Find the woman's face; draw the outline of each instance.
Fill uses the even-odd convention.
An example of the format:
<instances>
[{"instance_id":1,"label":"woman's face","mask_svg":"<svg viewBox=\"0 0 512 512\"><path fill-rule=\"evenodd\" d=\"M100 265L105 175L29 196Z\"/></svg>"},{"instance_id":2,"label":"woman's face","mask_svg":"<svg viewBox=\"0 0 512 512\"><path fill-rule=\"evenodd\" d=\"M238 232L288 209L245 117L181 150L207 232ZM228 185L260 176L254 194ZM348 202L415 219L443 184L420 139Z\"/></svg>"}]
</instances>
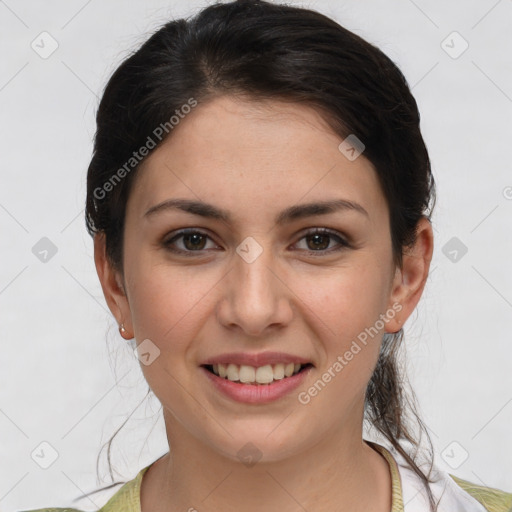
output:
<instances>
[{"instance_id":1,"label":"woman's face","mask_svg":"<svg viewBox=\"0 0 512 512\"><path fill-rule=\"evenodd\" d=\"M338 149L342 140L329 129L314 110L297 104L244 102L222 97L196 107L173 130L172 136L146 158L127 204L124 247L124 283L128 300L117 300L119 319L142 347L141 367L151 388L163 406L169 437L180 431L214 451L235 459L247 453L270 461L296 454L334 436L361 436L365 390L378 358L383 333L397 331L414 305L404 308L397 302L402 278L393 265L388 210L372 164L363 155L356 158ZM201 366L214 360L267 368L261 370L241 369L246 380L275 378L274 384L230 384ZM288 385L277 364L296 360L312 365ZM334 208L327 214L321 207L302 210L303 205L342 200L359 205L355 208ZM154 207L176 199L204 204L189 211L174 207ZM199 233L179 237L177 232L186 228ZM239 365L233 366L230 375L235 378ZM315 233L319 229L328 229L330 234ZM226 219L212 214L222 210Z\"/></svg>"}]
</instances>

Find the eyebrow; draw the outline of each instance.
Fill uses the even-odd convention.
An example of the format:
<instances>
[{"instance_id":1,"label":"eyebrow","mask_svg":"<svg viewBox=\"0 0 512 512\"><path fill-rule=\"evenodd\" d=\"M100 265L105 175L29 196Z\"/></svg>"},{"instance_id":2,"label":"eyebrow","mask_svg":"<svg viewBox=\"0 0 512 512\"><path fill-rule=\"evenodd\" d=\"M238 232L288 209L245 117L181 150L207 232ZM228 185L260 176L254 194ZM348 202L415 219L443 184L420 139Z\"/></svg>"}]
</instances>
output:
<instances>
[{"instance_id":1,"label":"eyebrow","mask_svg":"<svg viewBox=\"0 0 512 512\"><path fill-rule=\"evenodd\" d=\"M355 211L369 218L368 212L358 203L344 199L334 199L325 201L308 203L295 205L285 209L276 216L275 221L276 225L283 225L290 222L311 216L324 215L341 211ZM205 202L193 200L175 198L177 199L170 199L149 208L144 215L144 217L149 217L162 212L176 209L199 216L223 221L227 223L232 221L231 214L227 211Z\"/></svg>"}]
</instances>

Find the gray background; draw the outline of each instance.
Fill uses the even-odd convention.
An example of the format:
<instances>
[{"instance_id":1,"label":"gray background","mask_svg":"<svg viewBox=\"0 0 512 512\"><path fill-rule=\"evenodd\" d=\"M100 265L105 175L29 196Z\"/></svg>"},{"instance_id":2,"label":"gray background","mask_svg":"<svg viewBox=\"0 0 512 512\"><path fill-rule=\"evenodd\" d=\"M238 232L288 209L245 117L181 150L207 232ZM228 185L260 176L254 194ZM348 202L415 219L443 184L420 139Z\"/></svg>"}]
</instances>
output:
<instances>
[{"instance_id":1,"label":"gray background","mask_svg":"<svg viewBox=\"0 0 512 512\"><path fill-rule=\"evenodd\" d=\"M104 450L97 482L95 459L101 446L144 398L147 387L129 343L123 341L105 303L93 263L92 241L84 228L85 173L91 154L95 112L100 92L116 65L169 18L190 14L208 2L92 0L10 1L0 3L0 155L0 227L1 231L0 302L1 355L0 366L0 510L5 512L45 506L73 506L93 511L119 488L80 502L70 502L80 493L108 483ZM382 49L400 66L411 86L422 115L422 129L431 157L439 192L434 219L436 242L430 277L418 308L405 325L409 374L436 450L436 462L440 468L476 483L512 491L512 339L509 332L512 316L512 175L510 161L512 102L512 1L326 1L294 2L323 12ZM142 403L113 444L113 460L120 479L128 479L167 450L158 400L150 398ZM58 248L46 263L37 258L32 249L45 236ZM40 33L46 30L59 46L45 59L31 47L31 42L50 50L51 40ZM48 463L53 450L40 443L48 442L59 456L46 470L35 462ZM465 40L470 46L460 55Z\"/></svg>"}]
</instances>

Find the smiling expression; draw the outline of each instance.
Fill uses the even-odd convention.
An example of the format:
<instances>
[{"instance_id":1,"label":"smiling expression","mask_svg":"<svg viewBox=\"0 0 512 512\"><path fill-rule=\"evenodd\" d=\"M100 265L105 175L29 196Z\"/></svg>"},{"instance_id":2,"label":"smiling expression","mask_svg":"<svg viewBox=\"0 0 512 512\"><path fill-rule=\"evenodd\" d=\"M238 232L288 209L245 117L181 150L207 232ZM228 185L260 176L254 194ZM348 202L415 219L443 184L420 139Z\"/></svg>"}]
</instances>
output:
<instances>
[{"instance_id":1,"label":"smiling expression","mask_svg":"<svg viewBox=\"0 0 512 512\"><path fill-rule=\"evenodd\" d=\"M161 352L150 365L140 365L151 388L164 407L168 433L185 431L216 451L235 457L239 448L251 440L269 460L311 447L327 436L343 430L360 433L366 387L377 362L382 333L398 331L397 323L391 320L308 405L300 405L296 396L311 386L344 353L363 330L371 326L393 303L392 291L399 278L393 263L388 209L374 167L363 155L351 161L338 148L342 139L332 132L315 110L298 104L250 102L220 97L196 107L144 161L131 191L126 210L123 254L126 301L118 301L120 315L139 343L148 339ZM237 400L219 388L219 365L237 367L239 380L244 366L274 376L274 384L234 384L225 379L221 386L245 386L254 397L274 385L285 390L269 401ZM293 377L275 378L276 364L301 362L307 369ZM247 383L257 379L251 370L244 370ZM286 387L284 381L301 378L295 386Z\"/></svg>"}]
</instances>

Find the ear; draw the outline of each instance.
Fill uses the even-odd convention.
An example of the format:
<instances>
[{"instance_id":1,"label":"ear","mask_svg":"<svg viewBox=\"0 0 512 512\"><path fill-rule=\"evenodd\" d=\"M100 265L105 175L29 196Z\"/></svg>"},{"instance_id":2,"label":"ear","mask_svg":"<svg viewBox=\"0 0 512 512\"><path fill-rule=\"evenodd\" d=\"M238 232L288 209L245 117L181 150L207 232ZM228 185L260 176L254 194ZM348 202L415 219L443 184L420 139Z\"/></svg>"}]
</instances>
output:
<instances>
[{"instance_id":1,"label":"ear","mask_svg":"<svg viewBox=\"0 0 512 512\"><path fill-rule=\"evenodd\" d=\"M102 232L95 235L94 240L94 257L96 269L107 304L119 325L123 322L126 333L122 336L126 339L133 339L133 330L131 318L131 313L128 300L126 293L122 274L114 269L111 264L106 255L106 241L105 234Z\"/></svg>"},{"instance_id":2,"label":"ear","mask_svg":"<svg viewBox=\"0 0 512 512\"><path fill-rule=\"evenodd\" d=\"M421 297L428 275L433 252L433 233L431 223L426 217L422 217L417 224L416 233L416 243L403 254L403 269L397 268L395 274L391 288L388 308L392 308L393 304L397 303L401 305L402 309L396 314L394 318L387 322L385 331L390 333L399 331L412 312L415 308Z\"/></svg>"}]
</instances>

